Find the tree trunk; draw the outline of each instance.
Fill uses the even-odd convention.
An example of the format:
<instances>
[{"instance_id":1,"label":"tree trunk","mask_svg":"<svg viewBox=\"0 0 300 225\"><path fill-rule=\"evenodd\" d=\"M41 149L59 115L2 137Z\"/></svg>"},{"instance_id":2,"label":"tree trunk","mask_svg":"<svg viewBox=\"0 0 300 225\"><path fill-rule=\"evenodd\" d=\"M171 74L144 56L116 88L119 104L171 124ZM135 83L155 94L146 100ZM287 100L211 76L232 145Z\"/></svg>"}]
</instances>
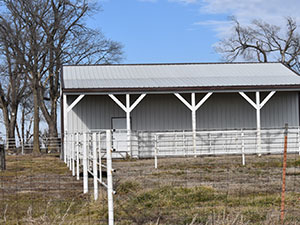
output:
<instances>
[{"instance_id":1,"label":"tree trunk","mask_svg":"<svg viewBox=\"0 0 300 225\"><path fill-rule=\"evenodd\" d=\"M9 116L9 112L7 107L5 106L3 106L2 109L4 122L5 126L6 134L6 149L13 149L16 147L15 138L15 130L16 116L10 119Z\"/></svg>"},{"instance_id":2,"label":"tree trunk","mask_svg":"<svg viewBox=\"0 0 300 225\"><path fill-rule=\"evenodd\" d=\"M48 148L48 152L55 151L59 151L59 144L58 135L57 131L56 120L52 120L54 121L50 123L48 123L49 131L49 139Z\"/></svg>"},{"instance_id":3,"label":"tree trunk","mask_svg":"<svg viewBox=\"0 0 300 225\"><path fill-rule=\"evenodd\" d=\"M39 114L39 108L38 89L37 91L38 85L34 85L32 91L33 89L34 107L34 125L33 142L33 155L39 155L40 153L40 149L39 132L39 119L40 121Z\"/></svg>"},{"instance_id":4,"label":"tree trunk","mask_svg":"<svg viewBox=\"0 0 300 225\"><path fill-rule=\"evenodd\" d=\"M6 165L5 154L5 150L4 145L0 145L0 171L2 171L6 170Z\"/></svg>"}]
</instances>

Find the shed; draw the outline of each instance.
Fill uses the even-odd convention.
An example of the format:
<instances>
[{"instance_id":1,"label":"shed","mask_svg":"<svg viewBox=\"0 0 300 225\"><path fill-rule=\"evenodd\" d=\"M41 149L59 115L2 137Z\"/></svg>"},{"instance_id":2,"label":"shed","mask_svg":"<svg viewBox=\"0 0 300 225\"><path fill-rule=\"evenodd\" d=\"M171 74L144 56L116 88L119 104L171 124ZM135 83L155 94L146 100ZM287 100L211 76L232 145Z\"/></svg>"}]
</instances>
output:
<instances>
[{"instance_id":1,"label":"shed","mask_svg":"<svg viewBox=\"0 0 300 225\"><path fill-rule=\"evenodd\" d=\"M91 130L112 129L126 131L127 141L130 142L132 132L139 131L165 132L179 130L186 130L194 133L194 146L197 144L195 140L196 131L205 130L248 129L255 129L259 132L263 128L272 128L283 127L286 122L291 126L299 127L299 105L300 76L295 72L281 63L175 63L173 64L138 64L96 65L70 65L63 66L61 75L62 93L62 133L82 132ZM130 153L132 149L128 144L127 148Z\"/></svg>"}]
</instances>

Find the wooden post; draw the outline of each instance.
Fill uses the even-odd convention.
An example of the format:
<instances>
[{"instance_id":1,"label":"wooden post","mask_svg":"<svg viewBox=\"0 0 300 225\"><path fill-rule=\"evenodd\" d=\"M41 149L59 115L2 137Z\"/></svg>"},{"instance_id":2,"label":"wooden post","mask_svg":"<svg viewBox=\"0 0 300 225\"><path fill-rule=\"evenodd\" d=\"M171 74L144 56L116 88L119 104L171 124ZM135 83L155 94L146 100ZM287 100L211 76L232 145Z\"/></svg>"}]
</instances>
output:
<instances>
[{"instance_id":1,"label":"wooden post","mask_svg":"<svg viewBox=\"0 0 300 225\"><path fill-rule=\"evenodd\" d=\"M287 142L288 128L288 124L285 124L284 141L284 152L283 165L282 182L282 187L281 204L281 221L282 225L284 221L285 209L285 196L286 180L286 176L287 152Z\"/></svg>"},{"instance_id":2,"label":"wooden post","mask_svg":"<svg viewBox=\"0 0 300 225\"><path fill-rule=\"evenodd\" d=\"M2 171L6 170L6 165L5 154L5 150L4 145L1 144L0 147L0 171Z\"/></svg>"}]
</instances>

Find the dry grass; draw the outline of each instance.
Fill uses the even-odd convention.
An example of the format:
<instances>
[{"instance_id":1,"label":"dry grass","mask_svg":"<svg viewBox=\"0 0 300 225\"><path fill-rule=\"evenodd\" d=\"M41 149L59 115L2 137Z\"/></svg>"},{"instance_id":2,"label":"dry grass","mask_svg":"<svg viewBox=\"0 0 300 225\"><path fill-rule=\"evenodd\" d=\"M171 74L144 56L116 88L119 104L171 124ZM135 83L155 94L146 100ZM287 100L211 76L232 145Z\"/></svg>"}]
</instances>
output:
<instances>
[{"instance_id":1,"label":"dry grass","mask_svg":"<svg viewBox=\"0 0 300 225\"><path fill-rule=\"evenodd\" d=\"M241 166L241 160L239 156L188 158L159 159L159 169L154 170L154 160L115 160L112 165L118 170L114 175L114 186L118 194L114 195L115 211L115 218L118 224L205 224L209 225L250 224L279 224L282 156L248 156L245 167ZM93 201L91 195L82 195L82 181L76 181L64 164L56 155L46 155L41 157L23 156L9 156L7 165L8 170L0 174L0 224L107 224L107 207L105 190L101 190L99 200ZM300 224L300 161L297 155L289 155L288 160L286 206L286 219L285 224ZM92 181L90 181L91 189L92 191Z\"/></svg>"}]
</instances>

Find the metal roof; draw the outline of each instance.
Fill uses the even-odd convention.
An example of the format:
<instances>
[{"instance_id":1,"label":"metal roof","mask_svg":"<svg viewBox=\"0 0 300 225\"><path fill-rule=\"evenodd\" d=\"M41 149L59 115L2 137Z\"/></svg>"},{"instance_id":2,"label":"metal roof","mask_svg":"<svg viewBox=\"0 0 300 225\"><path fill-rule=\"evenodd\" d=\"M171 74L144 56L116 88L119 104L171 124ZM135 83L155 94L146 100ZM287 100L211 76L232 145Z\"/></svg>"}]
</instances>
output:
<instances>
[{"instance_id":1,"label":"metal roof","mask_svg":"<svg viewBox=\"0 0 300 225\"><path fill-rule=\"evenodd\" d=\"M182 88L204 87L214 89L230 87L255 86L253 87L266 86L296 86L300 87L300 76L296 73L285 66L281 63L216 63L200 64L192 63L190 64L163 64L107 65L86 65L63 66L63 90L71 89L76 90L95 89L99 90L104 89L139 89Z\"/></svg>"}]
</instances>

